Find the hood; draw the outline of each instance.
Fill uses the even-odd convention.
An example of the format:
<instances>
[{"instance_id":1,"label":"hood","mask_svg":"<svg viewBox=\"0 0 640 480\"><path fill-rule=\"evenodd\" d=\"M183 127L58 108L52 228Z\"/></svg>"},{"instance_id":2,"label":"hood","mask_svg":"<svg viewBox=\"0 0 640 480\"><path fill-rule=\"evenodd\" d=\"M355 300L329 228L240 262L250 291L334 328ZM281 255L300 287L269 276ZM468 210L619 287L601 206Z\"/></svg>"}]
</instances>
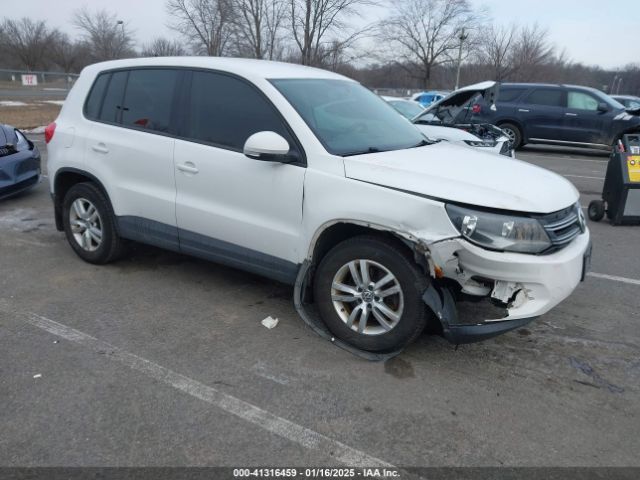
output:
<instances>
[{"instance_id":1,"label":"hood","mask_svg":"<svg viewBox=\"0 0 640 480\"><path fill-rule=\"evenodd\" d=\"M579 195L574 186L564 178L550 171L524 162L446 142L416 148L348 157L344 158L346 177L353 179L444 200L477 206L531 213L552 213L578 202Z\"/></svg>"}]
</instances>

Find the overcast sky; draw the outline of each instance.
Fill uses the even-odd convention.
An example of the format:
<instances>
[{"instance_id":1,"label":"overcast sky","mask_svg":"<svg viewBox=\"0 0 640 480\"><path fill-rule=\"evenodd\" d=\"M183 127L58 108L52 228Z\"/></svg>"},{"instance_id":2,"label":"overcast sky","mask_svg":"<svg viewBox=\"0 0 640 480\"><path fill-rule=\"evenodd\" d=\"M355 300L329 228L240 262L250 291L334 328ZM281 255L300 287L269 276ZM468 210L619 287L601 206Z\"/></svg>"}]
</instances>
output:
<instances>
[{"instance_id":1,"label":"overcast sky","mask_svg":"<svg viewBox=\"0 0 640 480\"><path fill-rule=\"evenodd\" d=\"M640 62L638 0L471 0L477 6L485 6L496 22L505 24L537 22L548 29L552 40L559 49L565 49L571 60L589 64L596 64L608 68L619 67L632 62ZM2 9L13 17L27 16L46 20L51 24L71 34L77 33L69 21L74 10L84 5L94 8L105 8L116 13L120 19L126 20L135 31L138 44L147 42L156 36L176 37L167 26L169 19L165 10L165 0L0 0L2 4L10 4L10 8ZM375 9L366 16L368 21L384 14L384 9Z\"/></svg>"}]
</instances>

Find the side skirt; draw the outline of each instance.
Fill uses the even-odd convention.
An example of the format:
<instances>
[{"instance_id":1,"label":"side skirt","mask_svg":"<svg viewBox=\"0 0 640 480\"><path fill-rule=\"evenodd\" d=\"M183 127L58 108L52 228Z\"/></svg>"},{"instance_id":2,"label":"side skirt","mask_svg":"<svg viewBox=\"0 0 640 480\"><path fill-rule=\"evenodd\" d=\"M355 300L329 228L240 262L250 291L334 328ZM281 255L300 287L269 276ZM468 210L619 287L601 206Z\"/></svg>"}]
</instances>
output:
<instances>
[{"instance_id":1,"label":"side skirt","mask_svg":"<svg viewBox=\"0 0 640 480\"><path fill-rule=\"evenodd\" d=\"M132 216L119 216L118 221L118 229L121 236L128 239L189 255L260 275L290 285L294 285L300 265L257 251L236 245L222 240L216 239L144 218Z\"/></svg>"}]
</instances>

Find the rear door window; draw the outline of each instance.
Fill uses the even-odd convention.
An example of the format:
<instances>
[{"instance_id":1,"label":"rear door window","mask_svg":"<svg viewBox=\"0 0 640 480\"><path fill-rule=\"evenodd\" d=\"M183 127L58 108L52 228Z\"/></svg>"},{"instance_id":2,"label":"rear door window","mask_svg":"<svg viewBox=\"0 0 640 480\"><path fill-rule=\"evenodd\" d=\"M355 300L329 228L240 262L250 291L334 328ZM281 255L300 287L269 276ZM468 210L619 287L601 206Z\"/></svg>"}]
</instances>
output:
<instances>
[{"instance_id":1,"label":"rear door window","mask_svg":"<svg viewBox=\"0 0 640 480\"><path fill-rule=\"evenodd\" d=\"M141 69L130 71L125 92L122 108L122 117L121 122L124 126L138 128L158 132L168 132L172 116L171 107L179 73L177 70L165 69Z\"/></svg>"},{"instance_id":2,"label":"rear door window","mask_svg":"<svg viewBox=\"0 0 640 480\"><path fill-rule=\"evenodd\" d=\"M563 107L563 91L559 89L536 89L528 95L526 99L526 103L533 105L549 106L558 107Z\"/></svg>"},{"instance_id":3,"label":"rear door window","mask_svg":"<svg viewBox=\"0 0 640 480\"><path fill-rule=\"evenodd\" d=\"M102 121L110 123L119 123L120 119L120 115L125 86L128 73L127 71L119 71L112 74L110 79L102 106L98 118Z\"/></svg>"}]
</instances>

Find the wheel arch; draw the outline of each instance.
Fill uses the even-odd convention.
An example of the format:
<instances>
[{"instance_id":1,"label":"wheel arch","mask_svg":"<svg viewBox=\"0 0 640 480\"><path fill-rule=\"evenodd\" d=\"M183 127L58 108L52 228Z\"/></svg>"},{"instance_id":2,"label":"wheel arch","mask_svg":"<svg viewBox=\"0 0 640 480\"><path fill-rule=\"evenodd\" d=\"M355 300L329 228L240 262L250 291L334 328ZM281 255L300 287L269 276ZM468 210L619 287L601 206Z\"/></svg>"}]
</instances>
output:
<instances>
[{"instance_id":1,"label":"wheel arch","mask_svg":"<svg viewBox=\"0 0 640 480\"><path fill-rule=\"evenodd\" d=\"M97 187L105 196L110 203L110 198L106 189L100 180L90 173L80 169L69 167L64 167L57 171L54 179L53 188L53 193L54 209L56 229L63 232L62 211L62 205L65 196L71 187L79 183L89 182L95 184Z\"/></svg>"},{"instance_id":2,"label":"wheel arch","mask_svg":"<svg viewBox=\"0 0 640 480\"><path fill-rule=\"evenodd\" d=\"M349 219L341 219L327 222L318 228L312 237L306 259L313 269L331 249L344 240L362 235L372 235L388 239L401 246L404 251L413 258L416 263L425 269L427 275L429 271L425 256L419 253L424 253L427 249L426 245L408 232L399 232L390 227Z\"/></svg>"},{"instance_id":3,"label":"wheel arch","mask_svg":"<svg viewBox=\"0 0 640 480\"><path fill-rule=\"evenodd\" d=\"M510 123L518 127L521 133L522 137L523 144L528 138L526 134L526 130L523 122L515 118L508 117L506 118L502 118L496 121L495 125L499 127L505 124Z\"/></svg>"}]
</instances>

